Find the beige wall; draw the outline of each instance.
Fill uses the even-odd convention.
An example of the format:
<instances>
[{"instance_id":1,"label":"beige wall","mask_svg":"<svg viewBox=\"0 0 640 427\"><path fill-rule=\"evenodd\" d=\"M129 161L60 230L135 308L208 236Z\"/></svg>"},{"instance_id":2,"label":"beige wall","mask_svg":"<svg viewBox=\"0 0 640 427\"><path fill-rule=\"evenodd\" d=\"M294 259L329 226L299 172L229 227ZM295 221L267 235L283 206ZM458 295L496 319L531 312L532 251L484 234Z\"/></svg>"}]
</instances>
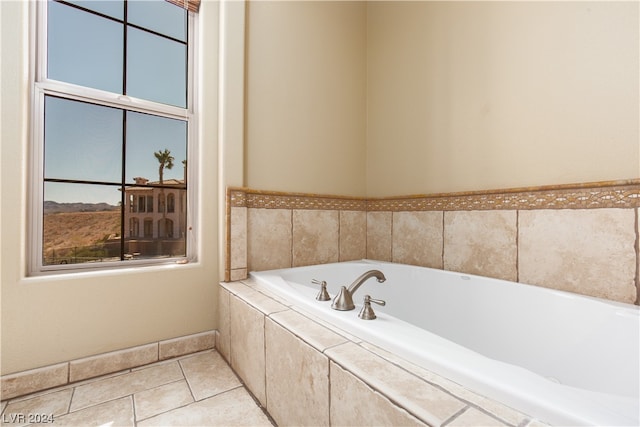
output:
<instances>
[{"instance_id":1,"label":"beige wall","mask_svg":"<svg viewBox=\"0 0 640 427\"><path fill-rule=\"evenodd\" d=\"M187 265L158 268L153 267L97 273L88 273L32 278L26 278L27 184L29 132L29 94L27 74L28 52L28 2L0 2L1 60L1 176L1 329L2 375L85 356L212 329L217 326L216 305L216 288L218 276L217 217L217 197L202 197L198 214L202 221L199 236L199 262ZM217 55L206 55L201 65L203 74L200 97L204 119L199 127L202 141L217 141ZM202 20L201 32L202 44L215 51L218 41L218 4L206 1L201 8ZM217 169L202 167L198 181L200 194L216 194ZM216 143L201 144L199 155L215 164L217 157Z\"/></svg>"},{"instance_id":2,"label":"beige wall","mask_svg":"<svg viewBox=\"0 0 640 427\"><path fill-rule=\"evenodd\" d=\"M247 4L246 87L246 168L244 185L260 189L352 195L365 195L365 126L366 100L365 96L366 2L290 2L256 1Z\"/></svg>"},{"instance_id":3,"label":"beige wall","mask_svg":"<svg viewBox=\"0 0 640 427\"><path fill-rule=\"evenodd\" d=\"M474 190L636 178L640 176L639 95L639 15L637 2L369 2L367 10L367 196L376 196Z\"/></svg>"}]
</instances>

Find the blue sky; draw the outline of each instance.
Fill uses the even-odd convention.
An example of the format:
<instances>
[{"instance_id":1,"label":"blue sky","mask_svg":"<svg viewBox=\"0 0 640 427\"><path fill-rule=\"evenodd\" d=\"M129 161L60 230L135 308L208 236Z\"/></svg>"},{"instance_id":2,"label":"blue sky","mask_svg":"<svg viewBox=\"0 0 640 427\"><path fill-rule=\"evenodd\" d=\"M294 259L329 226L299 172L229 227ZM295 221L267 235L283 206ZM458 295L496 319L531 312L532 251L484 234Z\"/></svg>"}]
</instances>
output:
<instances>
[{"instance_id":1,"label":"blue sky","mask_svg":"<svg viewBox=\"0 0 640 427\"><path fill-rule=\"evenodd\" d=\"M121 179L124 119L126 118L126 183L132 183L135 177L145 177L152 181L158 181L158 162L153 153L169 148L175 159L173 169L164 171L164 179L183 179L183 162L186 158L186 122L134 112L124 113L119 109L57 98L48 96L45 103L45 178L66 179L119 183ZM48 74L50 78L118 93L123 93L123 45L122 24L61 4L49 2ZM130 27L128 35L127 71L126 76L128 95L182 107L186 106L185 45ZM162 0L130 2L128 12L130 21L183 41L186 37L186 15L182 9ZM60 202L110 203L115 205L120 199L120 193L115 187L74 184L46 183L45 188L45 199ZM116 0L104 1L78 1L72 2L117 18L122 18L123 2Z\"/></svg>"},{"instance_id":2,"label":"blue sky","mask_svg":"<svg viewBox=\"0 0 640 427\"><path fill-rule=\"evenodd\" d=\"M45 144L45 178L66 179L89 181L119 183L122 172L123 111L118 109L73 101L48 96L45 106L46 121L45 130L46 139ZM127 183L133 183L135 177L143 177L153 181L159 180L158 171L159 163L153 153L169 149L174 158L174 167L170 170L165 168L164 179L182 179L184 173L182 161L186 159L186 122L133 112L126 112L126 158L125 173ZM58 184L54 186L48 185L44 199L62 202L74 202L83 201L90 203L105 201L112 204L119 200L119 193L107 186L94 188L92 192L81 192L82 200L78 200L78 184Z\"/></svg>"}]
</instances>

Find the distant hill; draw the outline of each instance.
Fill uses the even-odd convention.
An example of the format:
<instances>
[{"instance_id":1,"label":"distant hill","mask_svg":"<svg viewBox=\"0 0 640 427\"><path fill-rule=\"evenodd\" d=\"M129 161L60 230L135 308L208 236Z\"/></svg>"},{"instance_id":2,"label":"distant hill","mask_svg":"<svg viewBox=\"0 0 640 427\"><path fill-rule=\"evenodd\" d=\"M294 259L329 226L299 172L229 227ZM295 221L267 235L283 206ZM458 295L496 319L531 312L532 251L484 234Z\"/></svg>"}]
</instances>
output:
<instances>
[{"instance_id":1,"label":"distant hill","mask_svg":"<svg viewBox=\"0 0 640 427\"><path fill-rule=\"evenodd\" d=\"M79 212L101 212L119 210L119 206L111 205L107 203L60 203L53 201L44 201L44 214Z\"/></svg>"},{"instance_id":2,"label":"distant hill","mask_svg":"<svg viewBox=\"0 0 640 427\"><path fill-rule=\"evenodd\" d=\"M51 256L51 250L56 250L60 256L71 248L82 248L103 243L110 239L118 238L120 234L120 211L106 210L104 211L76 212L67 212L49 213L44 215L44 226L43 246L45 256Z\"/></svg>"}]
</instances>

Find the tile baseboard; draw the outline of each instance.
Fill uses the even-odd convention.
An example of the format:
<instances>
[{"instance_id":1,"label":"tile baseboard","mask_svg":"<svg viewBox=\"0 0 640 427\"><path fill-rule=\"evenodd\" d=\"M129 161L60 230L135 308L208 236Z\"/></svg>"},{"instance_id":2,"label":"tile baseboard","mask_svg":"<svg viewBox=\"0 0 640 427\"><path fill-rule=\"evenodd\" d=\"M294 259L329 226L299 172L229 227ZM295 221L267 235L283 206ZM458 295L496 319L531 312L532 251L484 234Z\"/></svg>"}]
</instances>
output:
<instances>
[{"instance_id":1,"label":"tile baseboard","mask_svg":"<svg viewBox=\"0 0 640 427\"><path fill-rule=\"evenodd\" d=\"M35 392L76 382L99 376L134 368L167 359L210 349L215 348L217 331L212 330L114 351L11 374L0 377L1 388L0 399L4 400L17 397Z\"/></svg>"}]
</instances>

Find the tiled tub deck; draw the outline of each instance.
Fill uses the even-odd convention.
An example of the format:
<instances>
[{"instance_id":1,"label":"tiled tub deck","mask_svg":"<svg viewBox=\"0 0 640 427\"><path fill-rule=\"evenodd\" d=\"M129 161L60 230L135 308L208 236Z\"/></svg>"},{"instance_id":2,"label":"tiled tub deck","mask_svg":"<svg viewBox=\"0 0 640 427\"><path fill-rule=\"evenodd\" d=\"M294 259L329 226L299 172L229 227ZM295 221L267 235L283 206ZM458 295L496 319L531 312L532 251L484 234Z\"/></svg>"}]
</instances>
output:
<instances>
[{"instance_id":1,"label":"tiled tub deck","mask_svg":"<svg viewBox=\"0 0 640 427\"><path fill-rule=\"evenodd\" d=\"M221 283L219 302L220 324L217 348L278 425L351 425L507 426L528 427L547 425L542 422L512 409L500 403L476 394L444 378L407 362L381 349L347 334L292 306L250 278L242 281Z\"/></svg>"}]
</instances>

